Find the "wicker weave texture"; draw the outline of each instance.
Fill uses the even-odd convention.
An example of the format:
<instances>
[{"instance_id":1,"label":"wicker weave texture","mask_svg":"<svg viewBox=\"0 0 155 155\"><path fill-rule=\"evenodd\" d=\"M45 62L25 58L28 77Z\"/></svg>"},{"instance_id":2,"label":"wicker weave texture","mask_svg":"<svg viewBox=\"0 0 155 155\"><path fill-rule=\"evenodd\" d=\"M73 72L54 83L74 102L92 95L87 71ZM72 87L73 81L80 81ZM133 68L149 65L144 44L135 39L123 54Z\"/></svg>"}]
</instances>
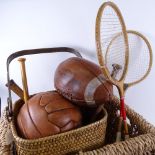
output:
<instances>
[{"instance_id":1,"label":"wicker weave texture","mask_svg":"<svg viewBox=\"0 0 155 155\"><path fill-rule=\"evenodd\" d=\"M6 112L6 108L3 112L3 114L1 118L0 119L0 155L12 155L12 143L13 139L10 127L10 125L7 119Z\"/></svg>"},{"instance_id":2,"label":"wicker weave texture","mask_svg":"<svg viewBox=\"0 0 155 155\"><path fill-rule=\"evenodd\" d=\"M96 122L80 128L63 133L47 137L34 140L28 140L20 138L17 133L16 128L15 122L16 118L16 114L18 113L20 105L19 101L14 105L18 105L14 108L15 116L12 122L11 123L11 127L16 146L18 155L60 155L77 152L82 149L83 150L90 150L99 146L103 145L105 137L107 121L107 113L105 109L103 109L104 117L98 121Z\"/></svg>"},{"instance_id":3,"label":"wicker weave texture","mask_svg":"<svg viewBox=\"0 0 155 155\"><path fill-rule=\"evenodd\" d=\"M145 120L142 116L138 114L133 110L126 106L127 110L127 115L130 120L131 124L135 124L138 126L140 135L134 138L131 138L125 141L121 142L119 142L104 146L94 150L90 151L83 151L79 152L79 155L155 155L155 130L154 126L153 126ZM116 104L116 106L119 106L119 102L115 97L114 101Z\"/></svg>"}]
</instances>

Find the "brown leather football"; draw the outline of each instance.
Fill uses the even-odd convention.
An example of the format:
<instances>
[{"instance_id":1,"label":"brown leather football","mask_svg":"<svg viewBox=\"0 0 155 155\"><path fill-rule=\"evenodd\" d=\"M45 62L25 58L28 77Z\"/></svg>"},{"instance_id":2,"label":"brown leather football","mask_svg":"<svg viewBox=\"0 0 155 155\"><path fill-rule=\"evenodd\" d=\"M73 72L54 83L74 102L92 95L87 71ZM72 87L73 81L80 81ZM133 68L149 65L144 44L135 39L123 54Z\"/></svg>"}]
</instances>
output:
<instances>
[{"instance_id":1,"label":"brown leather football","mask_svg":"<svg viewBox=\"0 0 155 155\"><path fill-rule=\"evenodd\" d=\"M80 110L74 105L56 92L57 91L53 91L51 92L39 93L28 100L28 102L24 104L21 108L17 117L17 123L19 131L19 133L23 138L30 139L34 139L52 135L64 132L78 127L81 125L82 117Z\"/></svg>"},{"instance_id":2,"label":"brown leather football","mask_svg":"<svg viewBox=\"0 0 155 155\"><path fill-rule=\"evenodd\" d=\"M106 81L99 66L92 62L88 61L88 60L76 57L72 57L62 62L57 68L55 73L54 80L55 87L60 94L61 94L66 98L75 103L79 105L92 107L93 106L99 105L111 100L112 92L113 94L113 89L112 84Z\"/></svg>"}]
</instances>

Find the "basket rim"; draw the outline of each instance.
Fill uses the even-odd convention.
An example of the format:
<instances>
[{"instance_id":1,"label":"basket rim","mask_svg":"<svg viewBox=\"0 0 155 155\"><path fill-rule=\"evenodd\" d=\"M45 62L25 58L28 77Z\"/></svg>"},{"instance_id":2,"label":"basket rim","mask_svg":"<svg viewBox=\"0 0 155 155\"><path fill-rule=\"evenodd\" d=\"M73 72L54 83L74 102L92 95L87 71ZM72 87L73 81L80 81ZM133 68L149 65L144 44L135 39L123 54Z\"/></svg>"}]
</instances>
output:
<instances>
[{"instance_id":1,"label":"basket rim","mask_svg":"<svg viewBox=\"0 0 155 155\"><path fill-rule=\"evenodd\" d=\"M72 134L76 132L80 132L81 131L89 128L100 124L100 123L108 121L107 120L108 114L105 108L104 107L103 105L102 107L102 111L103 109L104 114L103 118L102 118L99 120L90 124L80 127L76 129L72 129L72 130L66 132L53 135L40 138L34 139L25 139L19 136L17 132L16 128L14 124L15 120L14 120L15 118L12 119L10 123L11 124L12 132L13 136L19 140L20 141L22 141L28 143L40 142L44 140L51 140L51 138L53 139L58 138L64 136L68 136L66 135ZM20 103L21 99L18 100L14 103L17 104L18 104L19 101Z\"/></svg>"}]
</instances>

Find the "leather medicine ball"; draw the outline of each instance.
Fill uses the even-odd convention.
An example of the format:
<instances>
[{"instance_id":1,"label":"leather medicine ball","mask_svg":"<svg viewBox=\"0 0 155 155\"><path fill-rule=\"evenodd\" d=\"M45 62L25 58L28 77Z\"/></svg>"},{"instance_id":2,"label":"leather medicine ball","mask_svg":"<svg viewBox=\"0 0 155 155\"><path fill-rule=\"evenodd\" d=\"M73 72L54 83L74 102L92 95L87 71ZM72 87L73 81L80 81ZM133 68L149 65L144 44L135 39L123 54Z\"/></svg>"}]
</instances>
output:
<instances>
[{"instance_id":1,"label":"leather medicine ball","mask_svg":"<svg viewBox=\"0 0 155 155\"><path fill-rule=\"evenodd\" d=\"M78 127L81 125L82 117L81 113L77 107L60 95L55 91L51 91L51 92L40 93L36 95L29 99L27 103L24 104L21 108L17 117L17 123L19 131L19 133L23 138L30 139L34 139L52 135L64 132Z\"/></svg>"},{"instance_id":2,"label":"leather medicine ball","mask_svg":"<svg viewBox=\"0 0 155 155\"><path fill-rule=\"evenodd\" d=\"M64 97L77 104L83 106L87 106L91 107L102 104L111 100L112 92L113 94L113 89L112 84L106 81L99 66L92 62L85 59L80 58L76 57L72 57L62 62L57 68L55 73L54 80L55 87L60 94L64 96Z\"/></svg>"}]
</instances>

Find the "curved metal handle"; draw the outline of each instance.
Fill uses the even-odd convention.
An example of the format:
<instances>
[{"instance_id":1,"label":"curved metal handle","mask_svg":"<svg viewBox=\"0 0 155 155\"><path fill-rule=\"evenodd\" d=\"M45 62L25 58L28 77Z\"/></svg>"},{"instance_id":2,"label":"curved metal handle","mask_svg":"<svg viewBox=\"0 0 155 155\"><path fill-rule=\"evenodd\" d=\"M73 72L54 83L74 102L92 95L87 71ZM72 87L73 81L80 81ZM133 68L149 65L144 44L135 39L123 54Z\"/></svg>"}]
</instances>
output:
<instances>
[{"instance_id":1,"label":"curved metal handle","mask_svg":"<svg viewBox=\"0 0 155 155\"><path fill-rule=\"evenodd\" d=\"M26 55L31 55L45 53L43 54L47 53L51 53L64 52L68 52L74 54L78 57L82 58L81 54L79 52L72 48L64 47L57 47L55 48L48 48L36 49L24 50L16 52L10 55L7 59L7 73L8 89L8 95L9 95L7 100L8 104L7 110L8 118L11 119L13 115L12 106L12 100L10 86L9 87L10 83L9 85L10 77L10 73L9 66L12 60L18 57Z\"/></svg>"}]
</instances>

